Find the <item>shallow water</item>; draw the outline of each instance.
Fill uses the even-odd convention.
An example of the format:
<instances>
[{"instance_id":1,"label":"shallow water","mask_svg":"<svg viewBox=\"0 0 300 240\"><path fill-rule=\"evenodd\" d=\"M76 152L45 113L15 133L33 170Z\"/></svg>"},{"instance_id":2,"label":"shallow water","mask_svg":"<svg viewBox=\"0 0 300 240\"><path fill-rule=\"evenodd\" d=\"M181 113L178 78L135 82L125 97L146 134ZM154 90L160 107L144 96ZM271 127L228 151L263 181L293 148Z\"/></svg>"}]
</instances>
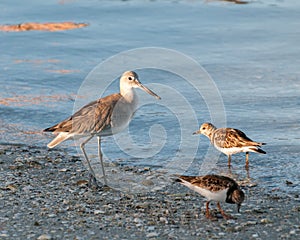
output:
<instances>
[{"instance_id":1,"label":"shallow water","mask_svg":"<svg viewBox=\"0 0 300 240\"><path fill-rule=\"evenodd\" d=\"M123 51L144 47L158 47L176 50L192 58L205 68L218 89L225 108L227 126L241 129L252 139L268 143L263 149L267 151L267 155L250 154L250 177L259 182L267 183L271 190L278 188L288 192L299 191L300 113L300 24L299 20L300 6L299 1L253 1L245 6L221 2L187 1L96 1L50 1L38 3L27 1L27 5L20 1L0 3L1 24L16 24L24 22L70 21L89 23L88 27L71 31L53 32L0 32L0 47L1 51L0 68L1 94L0 105L1 143L17 143L44 146L51 140L52 136L41 134L41 130L62 120L72 114L74 103L78 107L100 96L103 90L105 94L118 91L117 75L110 79L110 87L99 81L99 85L88 88L94 90L83 95L81 93L88 81L83 81L93 68L103 61ZM209 143L207 138L189 135L203 122L211 121L212 107L207 104L207 97L194 88L187 79L161 69L143 69L137 70L142 82L163 97L159 102L138 90L142 107L136 113L127 130L115 137L108 137L103 140L103 151L107 162L116 162L122 165L145 166L157 167L166 170L169 166L186 171L194 159L200 166L207 153ZM243 178L246 174L243 167L245 157L241 154L233 157L234 170ZM226 156L220 155L218 167L213 169L217 172L226 173ZM60 145L73 154L77 154L74 144L70 141ZM205 79L199 76L199 84L203 93L210 92ZM89 153L97 154L95 142L88 149ZM115 72L120 71L127 63L113 67ZM294 183L290 188L285 185L286 179ZM174 160L182 159L182 163L170 164ZM212 92L212 97L218 98L218 92ZM214 157L219 156L213 149ZM130 140L126 137L129 130ZM178 66L179 71L186 71ZM185 101L179 102L180 96ZM153 58L153 62L161 60Z\"/></svg>"}]
</instances>

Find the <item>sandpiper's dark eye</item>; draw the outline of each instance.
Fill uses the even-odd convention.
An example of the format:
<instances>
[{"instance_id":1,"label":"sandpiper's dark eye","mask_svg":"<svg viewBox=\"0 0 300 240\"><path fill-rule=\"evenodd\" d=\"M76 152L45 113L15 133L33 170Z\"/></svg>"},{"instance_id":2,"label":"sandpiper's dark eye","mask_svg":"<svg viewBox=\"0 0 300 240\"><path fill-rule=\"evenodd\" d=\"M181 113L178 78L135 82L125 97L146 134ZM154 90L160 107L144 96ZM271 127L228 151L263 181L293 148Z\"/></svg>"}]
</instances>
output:
<instances>
[{"instance_id":1,"label":"sandpiper's dark eye","mask_svg":"<svg viewBox=\"0 0 300 240\"><path fill-rule=\"evenodd\" d=\"M128 77L128 78L130 81L134 79L132 77Z\"/></svg>"},{"instance_id":2,"label":"sandpiper's dark eye","mask_svg":"<svg viewBox=\"0 0 300 240\"><path fill-rule=\"evenodd\" d=\"M205 130L207 128L203 127L202 130Z\"/></svg>"}]
</instances>

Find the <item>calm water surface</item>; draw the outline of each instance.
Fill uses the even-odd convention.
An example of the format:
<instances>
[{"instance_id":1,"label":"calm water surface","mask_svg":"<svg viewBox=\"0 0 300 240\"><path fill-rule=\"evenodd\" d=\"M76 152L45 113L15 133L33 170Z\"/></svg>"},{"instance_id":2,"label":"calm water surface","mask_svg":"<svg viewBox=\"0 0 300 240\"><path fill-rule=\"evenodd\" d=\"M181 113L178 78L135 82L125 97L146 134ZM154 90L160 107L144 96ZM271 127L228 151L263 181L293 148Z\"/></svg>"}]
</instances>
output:
<instances>
[{"instance_id":1,"label":"calm water surface","mask_svg":"<svg viewBox=\"0 0 300 240\"><path fill-rule=\"evenodd\" d=\"M56 1L48 0L38 4L34 1L1 1L0 6L0 14L1 24L15 24L26 22L72 21L89 23L88 27L69 31L55 32L0 32L1 57L0 62L0 107L1 143L20 143L44 147L52 137L40 133L41 129L48 127L67 117L72 113L77 93L86 76L98 64L110 57L123 51L143 47L159 47L173 49L189 56L202 65L212 78L220 92L226 112L227 126L243 129L253 140L266 142L267 155L250 154L250 162L252 166L250 176L260 182L267 183L271 191L278 188L289 193L299 191L300 115L300 1L255 1L246 5L238 5L220 2L187 1ZM193 108L197 118L185 113L185 106L178 105L179 113L175 114L161 102L142 105L129 127L120 137L125 136L129 132L134 144L120 147L115 137L104 138L103 149L107 161L116 161L123 164L162 167L180 151L181 130L190 134L197 129L200 123L211 120L210 112L203 97L181 77L168 72L155 69L139 69L138 73L142 82L147 86L154 83L169 86L179 92ZM202 162L210 142L205 138L192 136L184 141L192 148L181 156L184 161ZM245 176L243 155L235 155L233 162L236 173ZM226 156L221 154L216 172L226 172ZM77 154L74 144L70 141L60 145L73 154ZM118 92L118 81L116 78L105 93ZM171 94L162 92L154 84L152 90L161 94L163 99ZM95 96L80 96L80 102L87 103ZM149 97L139 91L141 102ZM286 187L285 180L293 181L294 185ZM95 143L88 149L95 154ZM150 157L151 149L158 149ZM184 121L191 124L181 126ZM197 154L193 154L195 143Z\"/></svg>"}]
</instances>

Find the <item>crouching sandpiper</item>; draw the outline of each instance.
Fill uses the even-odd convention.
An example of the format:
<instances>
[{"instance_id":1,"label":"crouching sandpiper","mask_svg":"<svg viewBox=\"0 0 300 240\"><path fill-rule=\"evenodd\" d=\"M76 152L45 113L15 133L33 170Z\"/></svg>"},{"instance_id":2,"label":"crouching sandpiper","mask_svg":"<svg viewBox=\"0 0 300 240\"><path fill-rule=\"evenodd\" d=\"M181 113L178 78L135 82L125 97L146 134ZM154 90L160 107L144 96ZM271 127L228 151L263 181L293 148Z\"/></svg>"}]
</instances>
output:
<instances>
[{"instance_id":1,"label":"crouching sandpiper","mask_svg":"<svg viewBox=\"0 0 300 240\"><path fill-rule=\"evenodd\" d=\"M240 188L238 184L232 179L228 177L224 176L216 175L207 175L203 176L180 176L175 180L178 182L203 196L207 199L206 206L206 218L213 220L216 220L216 217L212 216L209 210L209 204L212 200L217 202L217 206L220 212L225 219L229 219L234 218L230 215L226 214L220 206L220 202L224 202L237 205L237 211L239 212L242 203L245 197L244 192Z\"/></svg>"}]
</instances>

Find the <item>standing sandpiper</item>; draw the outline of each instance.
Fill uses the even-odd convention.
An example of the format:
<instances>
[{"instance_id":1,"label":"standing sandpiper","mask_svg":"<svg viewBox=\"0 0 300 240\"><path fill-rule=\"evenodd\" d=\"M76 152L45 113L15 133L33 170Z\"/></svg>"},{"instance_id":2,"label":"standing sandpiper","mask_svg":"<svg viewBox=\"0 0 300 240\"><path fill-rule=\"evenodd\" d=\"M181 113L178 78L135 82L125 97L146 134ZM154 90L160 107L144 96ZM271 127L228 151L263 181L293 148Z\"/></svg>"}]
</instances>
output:
<instances>
[{"instance_id":1,"label":"standing sandpiper","mask_svg":"<svg viewBox=\"0 0 300 240\"><path fill-rule=\"evenodd\" d=\"M197 131L192 134L202 134L208 137L215 148L228 156L228 166L232 165L231 164L231 155L241 152L246 152L246 162L245 167L248 168L249 166L249 152L254 152L263 154L267 153L259 147L267 143L256 142L247 137L245 133L237 129L229 128L221 128L217 129L213 124L209 123L203 123L198 131Z\"/></svg>"},{"instance_id":2,"label":"standing sandpiper","mask_svg":"<svg viewBox=\"0 0 300 240\"><path fill-rule=\"evenodd\" d=\"M135 92L134 88L139 88L160 100L160 97L146 87L140 82L137 74L132 71L125 71L120 79L120 93L116 93L91 102L83 107L65 120L55 125L44 130L46 132L52 132L57 135L47 146L53 148L62 142L73 137L78 138L85 137L86 139L79 145L87 162L91 176L90 181L92 180L97 185L96 177L88 157L85 150L85 144L89 142L96 135L98 139L98 153L103 173L104 183L107 187L107 181L104 169L101 148L101 137L113 135L123 130L130 122L137 107L138 102L138 98Z\"/></svg>"}]
</instances>

